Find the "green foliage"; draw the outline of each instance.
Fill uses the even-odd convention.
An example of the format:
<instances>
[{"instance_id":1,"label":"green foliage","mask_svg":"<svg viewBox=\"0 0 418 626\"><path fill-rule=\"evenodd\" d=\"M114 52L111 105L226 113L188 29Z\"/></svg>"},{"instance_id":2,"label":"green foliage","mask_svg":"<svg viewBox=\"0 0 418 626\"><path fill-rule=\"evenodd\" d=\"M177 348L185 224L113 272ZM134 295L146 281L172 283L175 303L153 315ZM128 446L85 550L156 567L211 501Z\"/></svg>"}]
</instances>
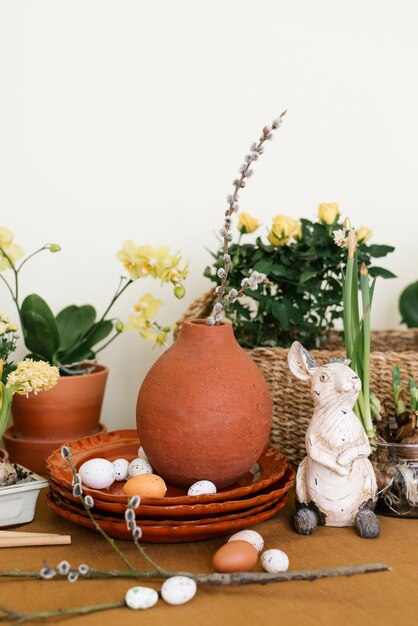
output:
<instances>
[{"instance_id":1,"label":"green foliage","mask_svg":"<svg viewBox=\"0 0 418 626\"><path fill-rule=\"evenodd\" d=\"M407 287L405 289L400 296L399 307L402 318L402 322L406 324L410 328L418 328L418 280Z\"/></svg>"},{"instance_id":2,"label":"green foliage","mask_svg":"<svg viewBox=\"0 0 418 626\"><path fill-rule=\"evenodd\" d=\"M347 251L334 243L332 231L342 227L338 224L328 225L301 219L302 237L286 245L273 246L258 237L255 243L231 244L232 269L228 277L230 287L239 289L242 281L253 270L266 274L272 285L260 285L257 291L246 290L247 300L233 303L227 310L227 315L233 325L238 340L244 347L271 346L290 346L294 340L298 340L308 348L319 347L336 323L342 316L342 271L346 267ZM394 277L392 273L380 267L373 267L372 258L383 257L395 249L390 246L360 243L357 252L358 269L364 261L371 276ZM204 275L219 285L221 280L216 275L217 269L223 266L222 253L213 254L215 264L206 268Z\"/></svg>"},{"instance_id":3,"label":"green foliage","mask_svg":"<svg viewBox=\"0 0 418 626\"><path fill-rule=\"evenodd\" d=\"M15 369L14 364L8 360L16 349L16 348L19 337L16 331L16 324L9 325L9 318L5 315L0 315L0 358L2 362L2 368L0 365L0 383L6 384L8 374ZM1 403L1 394L0 396L0 405Z\"/></svg>"},{"instance_id":4,"label":"green foliage","mask_svg":"<svg viewBox=\"0 0 418 626\"><path fill-rule=\"evenodd\" d=\"M31 294L24 299L21 308L21 316L26 346L31 352L30 357L39 360L44 360L61 368L95 358L98 343L106 338L112 331L113 325L112 321L103 319L96 322L96 310L90 305L77 306L72 305L65 308L55 317L46 302L39 295Z\"/></svg>"}]
</instances>

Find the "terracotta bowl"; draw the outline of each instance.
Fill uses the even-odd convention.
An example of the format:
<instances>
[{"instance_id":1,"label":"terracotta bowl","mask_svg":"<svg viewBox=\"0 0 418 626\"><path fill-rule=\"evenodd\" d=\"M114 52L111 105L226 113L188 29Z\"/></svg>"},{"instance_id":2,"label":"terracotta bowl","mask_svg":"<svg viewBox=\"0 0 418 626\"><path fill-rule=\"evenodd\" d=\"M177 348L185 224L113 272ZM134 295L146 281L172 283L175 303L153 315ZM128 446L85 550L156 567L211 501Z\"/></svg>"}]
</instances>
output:
<instances>
[{"instance_id":1,"label":"terracotta bowl","mask_svg":"<svg viewBox=\"0 0 418 626\"><path fill-rule=\"evenodd\" d=\"M62 439L54 440L36 440L20 439L14 436L14 430L13 426L7 429L4 435L4 442L10 456L10 460L22 465L39 474L45 474L47 471L46 461L53 451L57 450L59 454L60 447L67 441ZM100 433L106 433L106 427L100 423Z\"/></svg>"}]
</instances>

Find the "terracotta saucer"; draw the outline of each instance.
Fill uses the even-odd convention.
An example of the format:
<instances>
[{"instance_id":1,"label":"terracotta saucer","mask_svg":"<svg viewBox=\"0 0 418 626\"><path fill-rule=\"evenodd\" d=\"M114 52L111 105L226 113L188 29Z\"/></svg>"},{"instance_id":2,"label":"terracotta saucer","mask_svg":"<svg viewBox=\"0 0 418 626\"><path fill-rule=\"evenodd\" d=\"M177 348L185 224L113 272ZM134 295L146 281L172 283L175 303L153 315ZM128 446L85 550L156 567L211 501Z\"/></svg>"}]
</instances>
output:
<instances>
[{"instance_id":1,"label":"terracotta saucer","mask_svg":"<svg viewBox=\"0 0 418 626\"><path fill-rule=\"evenodd\" d=\"M283 475L287 467L287 461L284 455L273 445L267 444L256 465L235 485L219 490L217 494L198 496L188 496L185 489L167 485L168 489L165 498L143 498L143 504L165 506L188 504L198 504L234 500L262 490L280 479ZM125 458L130 460L136 457L138 448L140 444L136 430L121 430L103 434L97 434L71 443L74 464L78 468L87 460L98 457L105 458L112 461L118 458ZM52 479L66 489L72 490L72 474L67 462L63 459L59 450L55 450L47 460L47 467ZM84 488L85 493L102 501L126 503L126 496L123 492L123 482L116 482L107 490L97 490Z\"/></svg>"},{"instance_id":2,"label":"terracotta saucer","mask_svg":"<svg viewBox=\"0 0 418 626\"><path fill-rule=\"evenodd\" d=\"M154 543L177 543L198 541L231 534L237 531L254 525L271 518L284 507L288 495L274 504L268 509L260 513L231 521L222 521L210 524L206 524L167 526L162 525L148 526L143 527L142 541ZM47 496L47 505L61 517L74 523L94 530L93 522L79 514L69 511L63 507L62 503L55 502L53 493L49 492ZM125 522L112 522L101 520L100 525L110 537L131 540L131 533L127 530Z\"/></svg>"},{"instance_id":3,"label":"terracotta saucer","mask_svg":"<svg viewBox=\"0 0 418 626\"><path fill-rule=\"evenodd\" d=\"M46 459L50 456L52 452L60 448L65 441L61 439L53 440L46 440L38 439L36 440L19 438L15 436L14 427L10 426L4 434L4 442L8 452L12 461L29 468L33 471L39 474L44 474L47 472ZM100 433L106 433L106 426L100 423Z\"/></svg>"},{"instance_id":4,"label":"terracotta saucer","mask_svg":"<svg viewBox=\"0 0 418 626\"><path fill-rule=\"evenodd\" d=\"M202 518L194 520L185 520L179 519L173 520L153 519L143 519L137 514L137 523L141 528L144 526L190 526L217 523L224 521L231 521L260 513L270 508L282 498L275 498L275 499L259 506L249 508L235 513ZM68 511L78 514L85 518L89 518L84 508L73 503L60 496L51 486L51 493L56 504ZM125 519L121 516L117 517L96 512L93 510L95 518L100 524L103 521L114 523L119 523Z\"/></svg>"},{"instance_id":5,"label":"terracotta saucer","mask_svg":"<svg viewBox=\"0 0 418 626\"><path fill-rule=\"evenodd\" d=\"M161 506L155 506L144 504L145 499L141 501L141 505L138 511L141 519L148 518L156 519L160 518L168 520L179 519L195 519L229 513L246 509L268 503L275 499L282 497L293 486L296 472L289 466L282 477L276 482L270 485L260 492L240 499L204 504ZM103 501L95 496L95 510L116 516L123 516L126 505L126 496L123 502L113 502ZM62 497L78 505L80 500L69 490L54 481L50 480L51 489Z\"/></svg>"}]
</instances>

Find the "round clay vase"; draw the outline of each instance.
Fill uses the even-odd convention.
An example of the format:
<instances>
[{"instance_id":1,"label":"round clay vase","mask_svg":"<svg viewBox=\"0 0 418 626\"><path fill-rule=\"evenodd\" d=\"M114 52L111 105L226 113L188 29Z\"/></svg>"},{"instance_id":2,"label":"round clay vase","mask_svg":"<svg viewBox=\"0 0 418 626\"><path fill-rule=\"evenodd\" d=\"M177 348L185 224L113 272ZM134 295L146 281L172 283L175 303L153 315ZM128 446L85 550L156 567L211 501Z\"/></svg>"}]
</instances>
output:
<instances>
[{"instance_id":1,"label":"round clay vase","mask_svg":"<svg viewBox=\"0 0 418 626\"><path fill-rule=\"evenodd\" d=\"M100 416L108 372L108 368L97 364L95 371L89 374L72 376L62 376L55 387L47 391L43 391L36 395L32 393L28 397L15 394L13 398L12 409L14 428L14 436L21 439L40 440L44 441L73 440L86 436L97 433L99 429Z\"/></svg>"},{"instance_id":2,"label":"round clay vase","mask_svg":"<svg viewBox=\"0 0 418 626\"><path fill-rule=\"evenodd\" d=\"M137 424L140 441L155 471L171 484L185 487L201 479L211 480L219 488L233 484L256 463L267 441L271 429L273 406L267 385L259 369L237 342L231 325L207 326L204 320L186 321L182 327L177 340L158 360L150 370L141 387L137 403Z\"/></svg>"}]
</instances>

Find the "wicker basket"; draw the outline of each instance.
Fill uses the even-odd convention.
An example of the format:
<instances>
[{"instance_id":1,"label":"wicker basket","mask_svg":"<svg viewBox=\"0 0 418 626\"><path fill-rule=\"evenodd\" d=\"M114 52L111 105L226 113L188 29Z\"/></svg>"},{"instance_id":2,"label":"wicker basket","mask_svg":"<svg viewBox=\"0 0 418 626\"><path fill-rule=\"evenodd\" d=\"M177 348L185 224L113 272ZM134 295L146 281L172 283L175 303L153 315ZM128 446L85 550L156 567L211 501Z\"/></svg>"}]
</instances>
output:
<instances>
[{"instance_id":1,"label":"wicker basket","mask_svg":"<svg viewBox=\"0 0 418 626\"><path fill-rule=\"evenodd\" d=\"M287 361L288 349L260 347L248 350L248 353L261 370L266 380L273 398L274 406L273 422L270 439L274 444L278 445L293 463L298 464L305 455L304 439L307 427L313 412L313 406L308 383L296 381L289 371ZM392 365L399 365L405 388L409 377L418 378L418 329L374 331L372 335L371 370L371 387L389 410L394 411L392 395ZM322 350L312 350L313 357L321 364L326 362L332 357L344 356L343 345L339 333L333 333ZM213 301L213 290L192 303L179 323L179 327L186 320L203 318L208 315Z\"/></svg>"}]
</instances>

